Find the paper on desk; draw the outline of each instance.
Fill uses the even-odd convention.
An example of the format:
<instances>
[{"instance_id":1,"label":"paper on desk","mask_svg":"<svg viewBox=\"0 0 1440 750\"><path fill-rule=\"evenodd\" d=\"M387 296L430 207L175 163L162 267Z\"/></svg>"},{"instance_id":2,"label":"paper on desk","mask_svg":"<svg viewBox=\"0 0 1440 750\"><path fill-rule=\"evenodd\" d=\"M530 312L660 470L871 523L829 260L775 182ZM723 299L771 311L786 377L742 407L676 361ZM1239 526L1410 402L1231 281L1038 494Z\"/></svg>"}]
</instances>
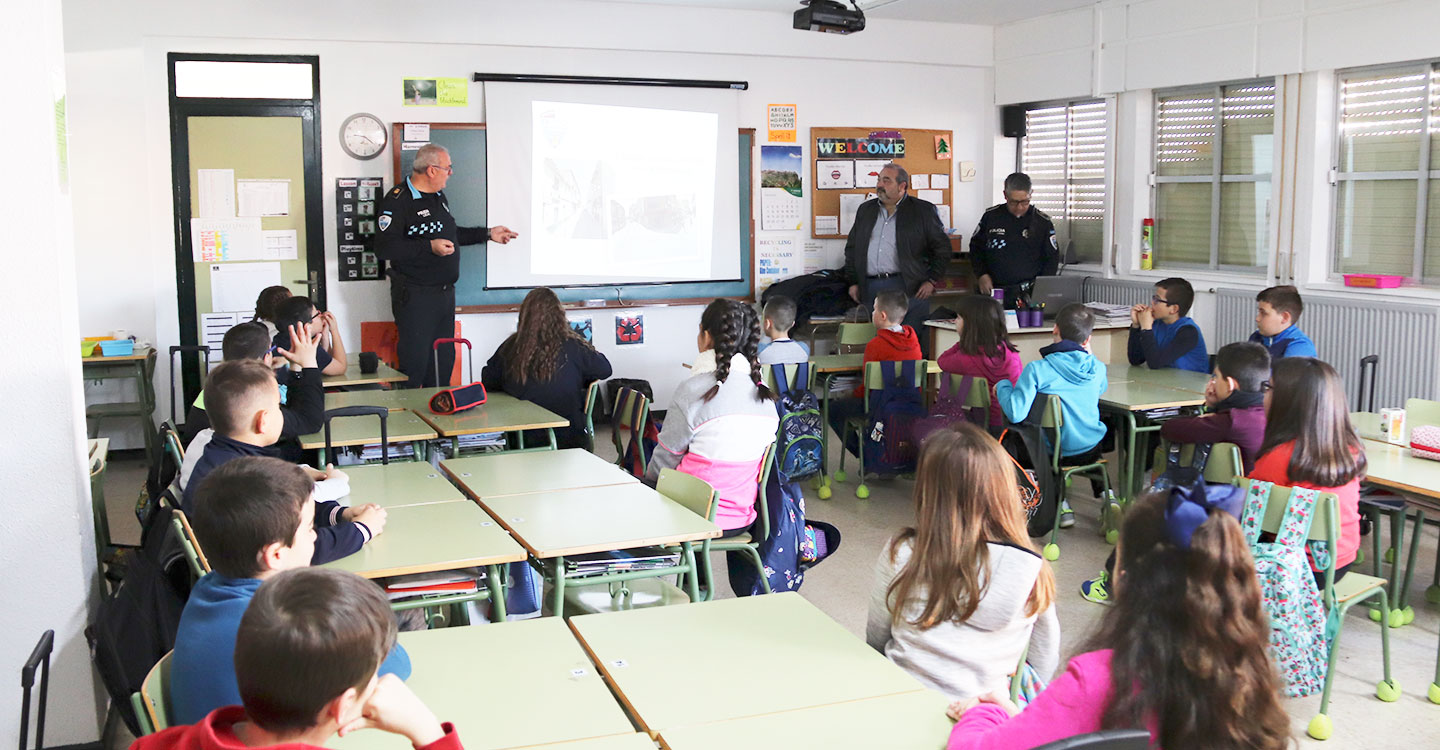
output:
<instances>
[{"instance_id":1,"label":"paper on desk","mask_svg":"<svg viewBox=\"0 0 1440 750\"><path fill-rule=\"evenodd\" d=\"M942 190L949 188L950 178L949 174L933 174L929 176L929 184L932 189Z\"/></svg>"},{"instance_id":2,"label":"paper on desk","mask_svg":"<svg viewBox=\"0 0 1440 750\"><path fill-rule=\"evenodd\" d=\"M235 186L234 171L230 169L198 169L197 173L198 193L198 217L203 218L232 218L236 215L235 202Z\"/></svg>"},{"instance_id":3,"label":"paper on desk","mask_svg":"<svg viewBox=\"0 0 1440 750\"><path fill-rule=\"evenodd\" d=\"M243 260L261 260L263 251L262 242L261 219L253 217L236 218L191 218L192 257L195 262L232 261Z\"/></svg>"},{"instance_id":4,"label":"paper on desk","mask_svg":"<svg viewBox=\"0 0 1440 750\"><path fill-rule=\"evenodd\" d=\"M930 176L927 174L912 174L910 188L917 190L928 190L931 186Z\"/></svg>"},{"instance_id":5,"label":"paper on desk","mask_svg":"<svg viewBox=\"0 0 1440 750\"><path fill-rule=\"evenodd\" d=\"M814 218L814 233L818 235L834 235L839 234L839 221L837 216L830 216L816 215Z\"/></svg>"},{"instance_id":6,"label":"paper on desk","mask_svg":"<svg viewBox=\"0 0 1440 750\"><path fill-rule=\"evenodd\" d=\"M888 162L882 159L878 160L861 159L855 161L855 179L854 188L876 188L878 181L879 173Z\"/></svg>"},{"instance_id":7,"label":"paper on desk","mask_svg":"<svg viewBox=\"0 0 1440 750\"><path fill-rule=\"evenodd\" d=\"M211 298L211 311L252 311L259 292L267 287L281 284L281 268L279 262L259 262L253 263L210 264Z\"/></svg>"},{"instance_id":8,"label":"paper on desk","mask_svg":"<svg viewBox=\"0 0 1440 750\"><path fill-rule=\"evenodd\" d=\"M238 215L248 217L289 216L290 190L290 179L242 179L237 181L236 188L238 207Z\"/></svg>"},{"instance_id":9,"label":"paper on desk","mask_svg":"<svg viewBox=\"0 0 1440 750\"><path fill-rule=\"evenodd\" d=\"M930 190L917 190L916 194L918 198L937 205L943 202L944 198L943 191L939 190Z\"/></svg>"},{"instance_id":10,"label":"paper on desk","mask_svg":"<svg viewBox=\"0 0 1440 750\"><path fill-rule=\"evenodd\" d=\"M840 233L848 235L854 223L859 206L866 200L866 196L859 194L841 194L840 199Z\"/></svg>"}]
</instances>

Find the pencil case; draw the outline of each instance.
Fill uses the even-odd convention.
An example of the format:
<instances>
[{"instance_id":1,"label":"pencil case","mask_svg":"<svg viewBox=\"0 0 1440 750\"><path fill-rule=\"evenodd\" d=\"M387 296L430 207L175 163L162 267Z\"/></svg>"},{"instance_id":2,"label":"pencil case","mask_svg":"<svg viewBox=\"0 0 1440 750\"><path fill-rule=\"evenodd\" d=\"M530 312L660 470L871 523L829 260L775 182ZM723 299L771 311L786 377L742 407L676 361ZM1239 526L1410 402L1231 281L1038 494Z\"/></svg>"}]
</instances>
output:
<instances>
[{"instance_id":1,"label":"pencil case","mask_svg":"<svg viewBox=\"0 0 1440 750\"><path fill-rule=\"evenodd\" d=\"M1435 460L1440 460L1440 426L1428 425L1414 426L1411 431L1410 442L1410 450L1413 457Z\"/></svg>"},{"instance_id":2,"label":"pencil case","mask_svg":"<svg viewBox=\"0 0 1440 750\"><path fill-rule=\"evenodd\" d=\"M438 392L430 399L429 406L433 414L454 414L485 403L487 396L483 383L476 382L468 385L444 389Z\"/></svg>"}]
</instances>

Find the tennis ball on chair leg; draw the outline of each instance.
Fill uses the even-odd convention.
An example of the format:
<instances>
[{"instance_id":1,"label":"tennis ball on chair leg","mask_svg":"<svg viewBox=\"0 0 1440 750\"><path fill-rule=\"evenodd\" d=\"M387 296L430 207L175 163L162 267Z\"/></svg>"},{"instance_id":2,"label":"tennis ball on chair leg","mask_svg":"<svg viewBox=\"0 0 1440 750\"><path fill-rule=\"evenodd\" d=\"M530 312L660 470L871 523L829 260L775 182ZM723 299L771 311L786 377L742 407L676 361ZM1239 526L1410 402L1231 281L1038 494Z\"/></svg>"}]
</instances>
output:
<instances>
[{"instance_id":1,"label":"tennis ball on chair leg","mask_svg":"<svg viewBox=\"0 0 1440 750\"><path fill-rule=\"evenodd\" d=\"M1054 543L1047 543L1043 549L1043 555L1045 559L1052 562L1058 560L1059 555L1060 553L1058 545Z\"/></svg>"},{"instance_id":2,"label":"tennis ball on chair leg","mask_svg":"<svg viewBox=\"0 0 1440 750\"><path fill-rule=\"evenodd\" d=\"M857 498L861 499L865 499L869 497L870 493L868 486L864 484L861 484L857 486L855 493Z\"/></svg>"},{"instance_id":3,"label":"tennis ball on chair leg","mask_svg":"<svg viewBox=\"0 0 1440 750\"><path fill-rule=\"evenodd\" d=\"M1313 738L1319 740L1327 740L1333 735L1333 723L1329 717L1323 714L1314 717L1310 722L1307 728L1307 733Z\"/></svg>"}]
</instances>

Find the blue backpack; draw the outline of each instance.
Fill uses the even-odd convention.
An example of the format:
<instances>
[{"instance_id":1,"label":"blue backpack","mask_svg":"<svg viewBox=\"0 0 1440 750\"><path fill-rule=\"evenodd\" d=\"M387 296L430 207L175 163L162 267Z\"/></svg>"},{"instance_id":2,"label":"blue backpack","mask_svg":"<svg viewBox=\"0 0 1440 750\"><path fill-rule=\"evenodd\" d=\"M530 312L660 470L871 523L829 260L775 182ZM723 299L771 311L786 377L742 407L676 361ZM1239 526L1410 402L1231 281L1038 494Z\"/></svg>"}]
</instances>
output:
<instances>
[{"instance_id":1,"label":"blue backpack","mask_svg":"<svg viewBox=\"0 0 1440 750\"><path fill-rule=\"evenodd\" d=\"M779 395L776 406L779 418L776 468L779 481L783 484L793 483L819 474L823 455L823 422L817 399L813 393L803 387L808 381L808 363L801 363L796 366L795 383L787 383L784 364L771 364L772 373Z\"/></svg>"},{"instance_id":2,"label":"blue backpack","mask_svg":"<svg viewBox=\"0 0 1440 750\"><path fill-rule=\"evenodd\" d=\"M915 471L919 444L915 437L915 424L928 416L919 387L915 387L917 360L905 360L896 362L880 362L883 386L878 393L871 391L869 409L861 439L861 448L864 452L864 467L867 473L890 474L909 473Z\"/></svg>"}]
</instances>

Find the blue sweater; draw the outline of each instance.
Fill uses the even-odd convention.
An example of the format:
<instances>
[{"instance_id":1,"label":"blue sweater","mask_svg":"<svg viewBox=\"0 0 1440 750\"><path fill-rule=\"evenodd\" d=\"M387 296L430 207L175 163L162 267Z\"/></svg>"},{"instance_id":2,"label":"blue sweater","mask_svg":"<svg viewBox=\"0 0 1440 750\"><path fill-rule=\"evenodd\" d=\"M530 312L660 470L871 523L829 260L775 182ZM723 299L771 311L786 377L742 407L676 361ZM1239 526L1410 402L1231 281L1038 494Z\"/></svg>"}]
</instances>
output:
<instances>
[{"instance_id":1,"label":"blue sweater","mask_svg":"<svg viewBox=\"0 0 1440 750\"><path fill-rule=\"evenodd\" d=\"M234 650L241 618L262 581L251 578L231 579L212 572L200 579L192 590L181 616L172 657L170 694L173 717L172 725L196 723L217 707L241 704L234 665ZM381 674L393 673L405 680L411 673L410 659L398 642L379 668Z\"/></svg>"},{"instance_id":2,"label":"blue sweater","mask_svg":"<svg viewBox=\"0 0 1440 750\"><path fill-rule=\"evenodd\" d=\"M1318 353L1311 339L1296 326L1292 325L1273 337L1263 337L1257 329L1249 338L1250 342L1261 344L1269 351L1272 361L1286 357L1295 357L1300 356L1318 358Z\"/></svg>"},{"instance_id":3,"label":"blue sweater","mask_svg":"<svg viewBox=\"0 0 1440 750\"><path fill-rule=\"evenodd\" d=\"M1210 370L1206 346L1199 327L1188 317L1182 317L1169 324L1155 320L1150 331L1137 328L1131 328L1128 344L1128 357L1131 365L1148 365L1152 370L1171 367L1208 374Z\"/></svg>"},{"instance_id":4,"label":"blue sweater","mask_svg":"<svg viewBox=\"0 0 1440 750\"><path fill-rule=\"evenodd\" d=\"M1000 380L995 387L996 397L1007 420L1014 422L1023 421L1029 414L1037 394L1051 394L1059 396L1062 402L1063 430L1061 448L1062 456L1078 455L1093 449L1105 435L1106 429L1100 418L1098 402L1107 386L1107 367L1087 351L1070 342L1063 341L1041 350L1044 358L1026 364L1018 381L1013 385L1007 380Z\"/></svg>"}]
</instances>

